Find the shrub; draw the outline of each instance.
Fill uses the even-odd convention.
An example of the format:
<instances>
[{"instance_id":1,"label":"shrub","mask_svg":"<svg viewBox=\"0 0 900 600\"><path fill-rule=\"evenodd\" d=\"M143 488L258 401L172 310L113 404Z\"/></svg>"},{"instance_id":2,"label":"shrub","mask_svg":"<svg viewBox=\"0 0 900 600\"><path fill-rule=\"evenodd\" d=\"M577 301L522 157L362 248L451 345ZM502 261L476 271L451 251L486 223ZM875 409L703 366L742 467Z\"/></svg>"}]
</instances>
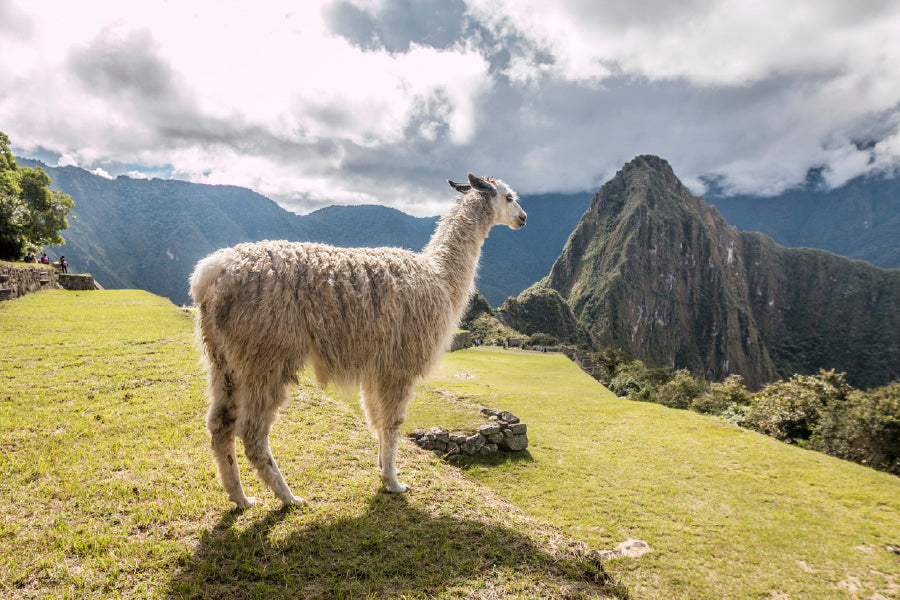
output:
<instances>
[{"instance_id":1,"label":"shrub","mask_svg":"<svg viewBox=\"0 0 900 600\"><path fill-rule=\"evenodd\" d=\"M631 400L657 402L656 391L658 385L655 380L660 376L660 369L648 369L641 360L635 360L627 364L620 366L616 375L608 385L609 389L619 396L624 396Z\"/></svg>"},{"instance_id":2,"label":"shrub","mask_svg":"<svg viewBox=\"0 0 900 600\"><path fill-rule=\"evenodd\" d=\"M744 405L733 404L717 415L719 418L729 422L740 427L746 427L746 422L747 416L751 408L749 405Z\"/></svg>"},{"instance_id":3,"label":"shrub","mask_svg":"<svg viewBox=\"0 0 900 600\"><path fill-rule=\"evenodd\" d=\"M748 406L752 400L751 394L744 385L742 376L734 374L728 376L723 382L710 384L708 391L695 398L691 404L691 409L697 412L708 414L719 415L727 411L733 406ZM746 416L746 411L742 411L742 415Z\"/></svg>"},{"instance_id":4,"label":"shrub","mask_svg":"<svg viewBox=\"0 0 900 600\"><path fill-rule=\"evenodd\" d=\"M845 402L835 403L826 407L813 439L812 448L832 455L900 475L900 381L890 385L865 392L855 391L849 394Z\"/></svg>"},{"instance_id":5,"label":"shrub","mask_svg":"<svg viewBox=\"0 0 900 600\"><path fill-rule=\"evenodd\" d=\"M683 409L689 408L702 392L703 386L701 381L692 377L689 371L685 369L677 370L671 380L659 387L656 394L658 402L669 407Z\"/></svg>"},{"instance_id":6,"label":"shrub","mask_svg":"<svg viewBox=\"0 0 900 600\"><path fill-rule=\"evenodd\" d=\"M820 371L819 375L794 375L788 382L782 381L770 384L762 389L747 416L747 426L781 440L797 442L810 439L817 430L822 414L826 409L839 412L852 388L846 383L843 373L837 373L833 371Z\"/></svg>"},{"instance_id":7,"label":"shrub","mask_svg":"<svg viewBox=\"0 0 900 600\"><path fill-rule=\"evenodd\" d=\"M626 351L622 349L610 346L606 346L595 353L594 357L594 361L600 365L602 369L599 379L605 385L609 385L612 380L618 373L621 368L633 360L633 356Z\"/></svg>"},{"instance_id":8,"label":"shrub","mask_svg":"<svg viewBox=\"0 0 900 600\"><path fill-rule=\"evenodd\" d=\"M631 373L624 372L617 375L612 379L608 387L614 393L620 397L627 397L634 392L638 392L646 386L646 381L642 380Z\"/></svg>"}]
</instances>

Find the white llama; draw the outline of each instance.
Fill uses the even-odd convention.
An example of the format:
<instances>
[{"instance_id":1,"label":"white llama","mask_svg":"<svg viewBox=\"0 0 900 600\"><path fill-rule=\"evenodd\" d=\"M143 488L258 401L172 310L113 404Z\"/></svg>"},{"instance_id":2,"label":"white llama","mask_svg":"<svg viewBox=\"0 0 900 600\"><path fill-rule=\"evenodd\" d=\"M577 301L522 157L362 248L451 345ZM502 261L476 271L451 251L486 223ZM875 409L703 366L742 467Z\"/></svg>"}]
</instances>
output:
<instances>
[{"instance_id":1,"label":"white llama","mask_svg":"<svg viewBox=\"0 0 900 600\"><path fill-rule=\"evenodd\" d=\"M278 409L286 400L285 388L304 364L311 367L318 382L359 387L368 424L379 439L379 459L382 480L390 492L402 493L409 489L397 479L396 460L400 424L404 421L416 378L426 375L446 350L474 288L474 279L483 242L494 224L504 224L516 230L525 224L526 214L519 206L516 193L504 181L468 175L469 184L450 183L462 196L440 221L428 245L419 253L393 248L338 248L321 244L272 241L243 244L220 250L199 261L190 280L190 292L199 308L197 324L208 368L208 391L211 403L206 419L220 479L230 499L243 509L257 502L244 494L235 457L235 434L243 440L246 456L263 482L287 505L306 503L291 492L272 456L267 438Z\"/></svg>"}]
</instances>

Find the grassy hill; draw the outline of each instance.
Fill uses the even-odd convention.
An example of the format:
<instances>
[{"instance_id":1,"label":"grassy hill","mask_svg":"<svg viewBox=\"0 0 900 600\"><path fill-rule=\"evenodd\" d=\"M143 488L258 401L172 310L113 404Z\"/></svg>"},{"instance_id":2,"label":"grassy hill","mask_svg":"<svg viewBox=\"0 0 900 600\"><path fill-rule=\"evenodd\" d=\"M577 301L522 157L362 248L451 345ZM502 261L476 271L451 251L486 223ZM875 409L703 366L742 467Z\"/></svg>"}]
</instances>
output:
<instances>
[{"instance_id":1,"label":"grassy hill","mask_svg":"<svg viewBox=\"0 0 900 600\"><path fill-rule=\"evenodd\" d=\"M414 597L851 598L896 597L898 556L884 549L900 532L900 479L782 443L694 413L617 399L563 357L483 348L448 354L438 374L421 384L405 427L478 424L477 406L510 409L529 424L530 453L519 460L470 463L457 470L409 443L402 443L398 467L413 492L399 498L381 493L376 470L376 443L364 426L353 397L323 394L304 379L273 431L272 448L294 490L312 501L307 509L286 510L241 467L249 493L265 500L263 508L234 512L216 481L203 424L205 400L189 316L157 296L135 291L75 292L53 291L0 303L0 486L0 597L246 598L251 597ZM647 540L654 552L598 565L594 550L610 549L627 538Z\"/></svg>"},{"instance_id":2,"label":"grassy hill","mask_svg":"<svg viewBox=\"0 0 900 600\"><path fill-rule=\"evenodd\" d=\"M438 374L423 385L405 427L413 428L448 422L478 421L475 404L511 411L528 424L529 458L496 464L475 462L463 468L468 477L489 487L532 516L563 529L597 548L611 548L630 537L645 540L655 551L638 559L613 562L611 569L639 599L850 598L849 588L858 589L860 598L895 597L899 590L898 557L884 549L900 533L900 478L786 444L706 416L647 403L620 400L563 356L482 347L447 355Z\"/></svg>"},{"instance_id":3,"label":"grassy hill","mask_svg":"<svg viewBox=\"0 0 900 600\"><path fill-rule=\"evenodd\" d=\"M142 291L43 292L0 304L0 518L0 596L4 598L222 598L443 597L448 598L621 597L585 544L529 517L487 488L471 481L411 445L403 445L399 457L404 479L416 492L401 497L383 494L377 471L377 443L354 412L303 382L271 435L273 450L290 483L312 503L308 509L285 510L249 473L241 452L239 456L248 492L264 499L264 507L244 512L233 511L216 479L203 422L206 404L189 315L162 299Z\"/></svg>"}]
</instances>

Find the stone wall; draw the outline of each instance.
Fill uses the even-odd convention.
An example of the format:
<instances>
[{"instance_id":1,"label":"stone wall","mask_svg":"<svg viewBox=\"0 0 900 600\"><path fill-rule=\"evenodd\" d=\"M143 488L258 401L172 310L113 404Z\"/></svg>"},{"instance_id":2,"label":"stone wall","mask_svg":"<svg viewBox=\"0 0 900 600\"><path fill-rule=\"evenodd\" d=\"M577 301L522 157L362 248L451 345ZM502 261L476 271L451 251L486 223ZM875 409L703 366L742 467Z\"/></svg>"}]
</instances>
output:
<instances>
[{"instance_id":1,"label":"stone wall","mask_svg":"<svg viewBox=\"0 0 900 600\"><path fill-rule=\"evenodd\" d=\"M594 378L598 378L602 373L602 365L594 360L595 352L591 350L582 350L574 348L570 346L548 346L544 348L548 352L556 352L563 353L579 367Z\"/></svg>"},{"instance_id":2,"label":"stone wall","mask_svg":"<svg viewBox=\"0 0 900 600\"><path fill-rule=\"evenodd\" d=\"M37 266L17 267L10 264L0 264L0 300L8 300L22 296L26 294L47 289L60 289L59 274L56 270Z\"/></svg>"},{"instance_id":3,"label":"stone wall","mask_svg":"<svg viewBox=\"0 0 900 600\"><path fill-rule=\"evenodd\" d=\"M519 418L507 411L501 411L485 408L481 412L489 417L490 423L479 426L474 433L452 432L442 427L433 427L429 430L419 429L409 434L410 439L418 446L448 460L463 460L467 457L476 456L488 456L501 452L522 452L528 447L527 425L520 422Z\"/></svg>"},{"instance_id":4,"label":"stone wall","mask_svg":"<svg viewBox=\"0 0 900 600\"><path fill-rule=\"evenodd\" d=\"M468 331L460 331L455 334L451 343L450 352L469 347L473 345L471 333Z\"/></svg>"},{"instance_id":5,"label":"stone wall","mask_svg":"<svg viewBox=\"0 0 900 600\"><path fill-rule=\"evenodd\" d=\"M77 291L85 291L89 290L102 289L90 274L64 274L60 273L58 276L60 286L66 290Z\"/></svg>"}]
</instances>

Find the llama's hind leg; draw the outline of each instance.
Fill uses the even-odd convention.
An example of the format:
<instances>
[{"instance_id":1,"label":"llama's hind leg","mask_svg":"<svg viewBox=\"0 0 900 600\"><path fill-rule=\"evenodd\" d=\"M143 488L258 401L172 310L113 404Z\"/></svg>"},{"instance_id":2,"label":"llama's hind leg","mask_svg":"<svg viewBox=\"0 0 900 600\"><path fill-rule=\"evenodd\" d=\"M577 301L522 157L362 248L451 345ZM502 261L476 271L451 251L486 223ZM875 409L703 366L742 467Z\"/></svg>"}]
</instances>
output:
<instances>
[{"instance_id":1,"label":"llama's hind leg","mask_svg":"<svg viewBox=\"0 0 900 600\"><path fill-rule=\"evenodd\" d=\"M379 464L382 480L387 490L393 493L403 493L409 490L408 486L399 481L396 465L396 458L400 435L399 426L406 420L406 408L413 395L413 387L411 383L400 383L391 385L365 386L363 390L362 401L370 426L377 434L379 441Z\"/></svg>"},{"instance_id":2,"label":"llama's hind leg","mask_svg":"<svg viewBox=\"0 0 900 600\"><path fill-rule=\"evenodd\" d=\"M262 482L287 506L308 504L303 498L295 496L285 481L272 455L269 443L269 434L279 406L284 402L284 384L278 384L261 387L250 392L250 399L246 410L242 413L238 428L238 434L243 440L246 455Z\"/></svg>"},{"instance_id":3,"label":"llama's hind leg","mask_svg":"<svg viewBox=\"0 0 900 600\"><path fill-rule=\"evenodd\" d=\"M256 502L255 498L250 498L245 495L241 484L235 451L235 432L239 411L239 399L233 376L220 367L211 364L209 378L209 386L212 399L206 422L211 435L211 443L214 457L221 482L229 498L240 508L248 508Z\"/></svg>"},{"instance_id":4,"label":"llama's hind leg","mask_svg":"<svg viewBox=\"0 0 900 600\"><path fill-rule=\"evenodd\" d=\"M396 458L400 434L398 427L387 427L378 430L379 442L379 463L381 471L381 478L387 490L393 493L405 493L409 489L407 485L399 481L396 465Z\"/></svg>"}]
</instances>

